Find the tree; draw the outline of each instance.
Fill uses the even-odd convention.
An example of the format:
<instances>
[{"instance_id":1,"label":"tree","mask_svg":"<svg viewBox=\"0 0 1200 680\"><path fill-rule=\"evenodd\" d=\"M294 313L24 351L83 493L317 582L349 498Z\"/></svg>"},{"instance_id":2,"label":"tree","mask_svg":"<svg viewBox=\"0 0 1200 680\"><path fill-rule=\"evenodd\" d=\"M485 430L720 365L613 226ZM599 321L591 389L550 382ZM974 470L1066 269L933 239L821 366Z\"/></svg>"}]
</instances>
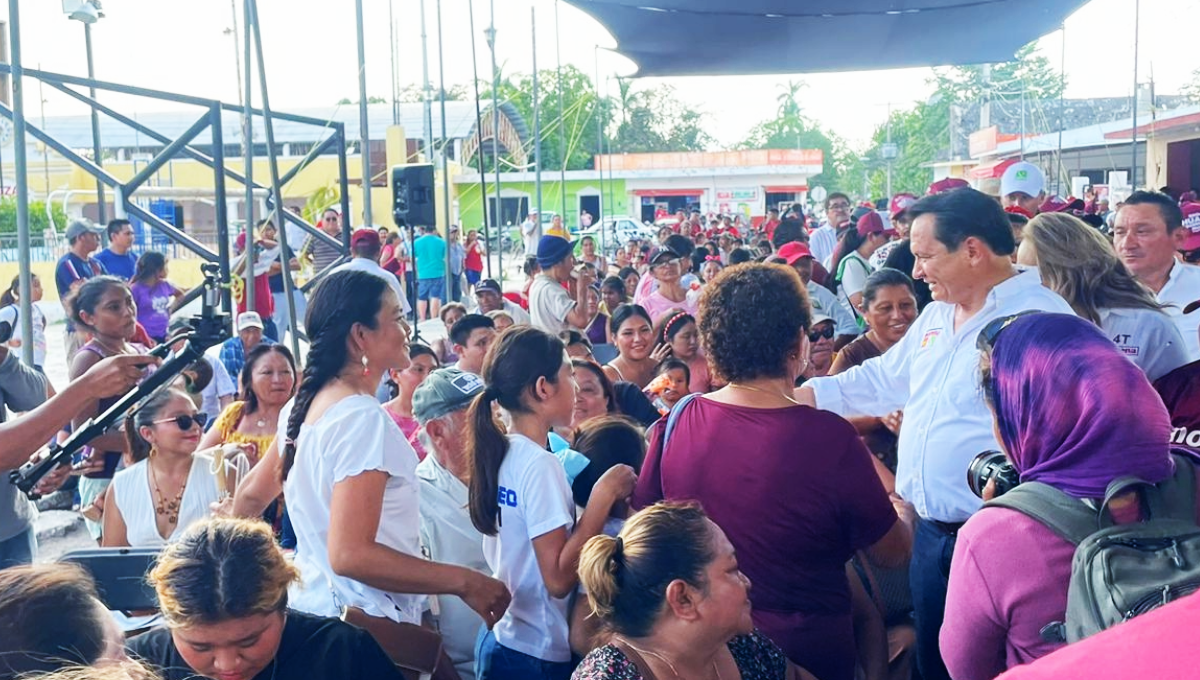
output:
<instances>
[{"instance_id":1,"label":"tree","mask_svg":"<svg viewBox=\"0 0 1200 680\"><path fill-rule=\"evenodd\" d=\"M368 104L376 104L389 103L389 100L382 97L374 96L368 96L367 101ZM361 100L352 101L348 98L342 98L337 103L337 105L357 105Z\"/></svg>"},{"instance_id":2,"label":"tree","mask_svg":"<svg viewBox=\"0 0 1200 680\"><path fill-rule=\"evenodd\" d=\"M996 100L1013 102L1021 100L1022 95L1029 100L1041 100L1058 99L1065 85L1062 75L1052 67L1048 58L1038 51L1036 44L1031 42L1018 50L1012 61L991 65L978 65L956 66L943 69L934 69L934 81L938 94L949 103L964 103L978 101Z\"/></svg>"},{"instance_id":3,"label":"tree","mask_svg":"<svg viewBox=\"0 0 1200 680\"><path fill-rule=\"evenodd\" d=\"M40 246L43 236L50 224L50 220L47 214L45 201L30 201L28 205L28 217L31 236L34 242ZM17 234L16 205L16 198L12 196L2 196L0 200L0 235L13 235ZM51 203L50 209L53 214L53 220L58 229L65 230L68 223L68 219L60 203Z\"/></svg>"},{"instance_id":4,"label":"tree","mask_svg":"<svg viewBox=\"0 0 1200 680\"><path fill-rule=\"evenodd\" d=\"M804 116L799 99L800 92L806 85L799 81L790 81L779 88L783 91L777 96L778 107L775 118L761 122L754 126L738 147L745 149L820 149L824 156L824 171L810 179L810 184L822 186L829 190L843 189L842 177L852 162L850 151L844 141L834 134L823 129L820 125Z\"/></svg>"},{"instance_id":5,"label":"tree","mask_svg":"<svg viewBox=\"0 0 1200 680\"><path fill-rule=\"evenodd\" d=\"M1181 93L1187 97L1192 103L1200 103L1200 69L1196 69L1192 73L1189 81L1183 87Z\"/></svg>"},{"instance_id":6,"label":"tree","mask_svg":"<svg viewBox=\"0 0 1200 680\"><path fill-rule=\"evenodd\" d=\"M653 92L645 90L634 90L631 81L619 78L620 89L617 102L620 112L620 119L613 141L613 150L622 153L648 153L670 151L702 151L712 147L716 142L703 127L704 114L682 103L684 99L669 85L656 88ZM670 106L661 106L660 101L672 102Z\"/></svg>"},{"instance_id":7,"label":"tree","mask_svg":"<svg viewBox=\"0 0 1200 680\"><path fill-rule=\"evenodd\" d=\"M399 101L403 103L424 103L423 87L414 84L410 84L403 87L399 93ZM447 101L465 101L470 98L468 84L455 84L445 91L445 97ZM441 89L431 86L430 91L431 100L436 103L441 99Z\"/></svg>"}]
</instances>

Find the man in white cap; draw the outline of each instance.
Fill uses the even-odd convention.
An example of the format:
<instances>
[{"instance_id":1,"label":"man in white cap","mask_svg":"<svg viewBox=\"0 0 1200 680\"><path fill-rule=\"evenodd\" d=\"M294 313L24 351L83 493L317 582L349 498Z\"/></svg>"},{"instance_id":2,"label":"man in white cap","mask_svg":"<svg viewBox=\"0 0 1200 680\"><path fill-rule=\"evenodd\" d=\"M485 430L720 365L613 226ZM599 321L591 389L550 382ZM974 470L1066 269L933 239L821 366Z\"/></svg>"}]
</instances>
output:
<instances>
[{"instance_id":1,"label":"man in white cap","mask_svg":"<svg viewBox=\"0 0 1200 680\"><path fill-rule=\"evenodd\" d=\"M524 243L524 252L526 257L537 256L538 245L542 235L542 230L540 220L540 216L537 210L531 210L528 215L526 220L522 223L521 230Z\"/></svg>"},{"instance_id":2,"label":"man in white cap","mask_svg":"<svg viewBox=\"0 0 1200 680\"><path fill-rule=\"evenodd\" d=\"M243 312L237 316L235 327L237 335L220 344L218 357L224 366L229 376L234 380L235 384L240 384L239 377L245 362L246 355L259 344L263 342L274 344L275 340L264 335L263 330L264 325L261 316L256 312Z\"/></svg>"},{"instance_id":3,"label":"man in white cap","mask_svg":"<svg viewBox=\"0 0 1200 680\"><path fill-rule=\"evenodd\" d=\"M1020 161L1009 166L1002 175L1000 185L1000 193L1004 208L1019 208L1031 218L1038 214L1039 209L1046 197L1045 186L1046 182L1044 172L1034 164L1024 161Z\"/></svg>"}]
</instances>

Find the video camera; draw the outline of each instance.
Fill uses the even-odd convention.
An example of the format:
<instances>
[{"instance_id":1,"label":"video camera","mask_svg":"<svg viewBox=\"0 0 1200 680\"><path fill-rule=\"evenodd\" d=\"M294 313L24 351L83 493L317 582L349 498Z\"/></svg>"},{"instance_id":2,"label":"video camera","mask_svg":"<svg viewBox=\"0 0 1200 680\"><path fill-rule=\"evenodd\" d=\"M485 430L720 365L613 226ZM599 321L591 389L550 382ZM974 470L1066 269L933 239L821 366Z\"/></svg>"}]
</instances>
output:
<instances>
[{"instance_id":1,"label":"video camera","mask_svg":"<svg viewBox=\"0 0 1200 680\"><path fill-rule=\"evenodd\" d=\"M189 327L178 330L149 354L168 360L155 371L103 413L87 421L60 445L51 446L49 455L35 463L29 463L10 473L11 482L33 500L39 497L33 490L41 479L56 467L71 464L73 455L92 440L108 431L145 401L167 387L186 369L203 356L207 349L231 337L229 317L218 312L220 297L219 267L215 264L207 263L200 266L204 276L201 314L191 319ZM183 348L168 359L171 346L182 340L188 341Z\"/></svg>"},{"instance_id":2,"label":"video camera","mask_svg":"<svg viewBox=\"0 0 1200 680\"><path fill-rule=\"evenodd\" d=\"M992 450L979 453L969 465L967 472L967 480L969 488L978 497L983 498L984 489L991 480L995 479L995 498L1003 495L1020 484L1019 474L1003 452Z\"/></svg>"}]
</instances>

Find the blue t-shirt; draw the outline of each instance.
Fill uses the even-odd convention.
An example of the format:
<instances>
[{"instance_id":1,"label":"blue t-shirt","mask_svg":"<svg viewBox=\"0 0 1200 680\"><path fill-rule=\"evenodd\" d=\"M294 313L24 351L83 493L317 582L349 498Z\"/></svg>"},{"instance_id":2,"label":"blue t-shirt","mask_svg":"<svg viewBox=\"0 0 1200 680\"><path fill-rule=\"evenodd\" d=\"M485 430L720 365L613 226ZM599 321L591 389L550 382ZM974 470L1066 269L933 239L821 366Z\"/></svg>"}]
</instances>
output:
<instances>
[{"instance_id":1,"label":"blue t-shirt","mask_svg":"<svg viewBox=\"0 0 1200 680\"><path fill-rule=\"evenodd\" d=\"M417 279L433 279L444 278L446 271L446 241L439 236L434 234L427 234L417 239L414 244L414 253L416 257Z\"/></svg>"},{"instance_id":2,"label":"blue t-shirt","mask_svg":"<svg viewBox=\"0 0 1200 680\"><path fill-rule=\"evenodd\" d=\"M68 251L57 263L55 273L56 288L64 307L68 309L68 318L66 322L66 329L69 333L76 329L70 319L70 313L67 302L72 286L76 281L83 280L108 273L104 265L94 258L85 260Z\"/></svg>"},{"instance_id":3,"label":"blue t-shirt","mask_svg":"<svg viewBox=\"0 0 1200 680\"><path fill-rule=\"evenodd\" d=\"M132 279L135 272L137 257L132 251L122 255L118 254L107 248L94 255L93 259L99 261L108 273L127 281Z\"/></svg>"}]
</instances>

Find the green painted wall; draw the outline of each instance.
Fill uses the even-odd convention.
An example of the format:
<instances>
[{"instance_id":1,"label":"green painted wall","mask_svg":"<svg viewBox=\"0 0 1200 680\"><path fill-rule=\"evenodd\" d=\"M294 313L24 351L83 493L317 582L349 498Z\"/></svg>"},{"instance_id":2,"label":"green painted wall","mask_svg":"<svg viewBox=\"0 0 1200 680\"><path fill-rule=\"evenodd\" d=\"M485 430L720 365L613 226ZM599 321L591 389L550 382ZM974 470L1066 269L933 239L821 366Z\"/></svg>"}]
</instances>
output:
<instances>
[{"instance_id":1,"label":"green painted wall","mask_svg":"<svg viewBox=\"0 0 1200 680\"><path fill-rule=\"evenodd\" d=\"M479 184L456 184L458 211L461 223L465 229L482 229L484 202L481 198L481 188ZM611 200L611 215L631 215L629 201L623 178L610 181L603 182L602 211L608 211ZM568 180L565 184L567 209L564 218L569 229L578 229L578 192L585 189L600 190L601 186L598 177L591 180ZM547 174L542 179L542 206L548 212L562 213L563 184ZM513 190L528 193L531 207L536 207L536 184L532 182L501 183L506 205L509 201L508 191ZM493 177L488 177L488 195L494 195Z\"/></svg>"}]
</instances>

